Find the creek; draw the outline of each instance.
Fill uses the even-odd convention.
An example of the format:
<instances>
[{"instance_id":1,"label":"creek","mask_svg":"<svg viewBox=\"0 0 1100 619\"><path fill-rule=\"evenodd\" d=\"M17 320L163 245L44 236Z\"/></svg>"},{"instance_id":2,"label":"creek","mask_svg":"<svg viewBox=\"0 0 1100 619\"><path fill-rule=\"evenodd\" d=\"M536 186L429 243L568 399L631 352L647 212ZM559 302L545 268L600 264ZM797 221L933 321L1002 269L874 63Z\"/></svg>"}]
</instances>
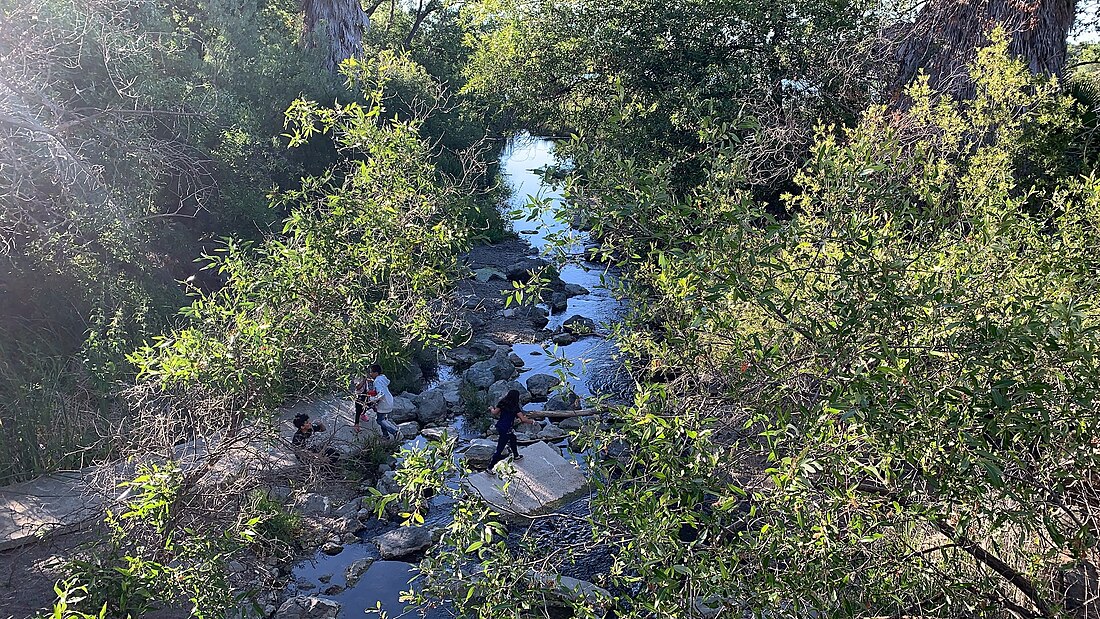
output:
<instances>
[{"instance_id":1,"label":"creek","mask_svg":"<svg viewBox=\"0 0 1100 619\"><path fill-rule=\"evenodd\" d=\"M341 603L341 617L357 617L383 610L391 617L409 616L444 617L453 616L447 608L411 609L399 600L400 592L415 586L416 565L399 561L382 561L370 538L396 526L390 523L373 520L359 535L361 542L348 544L334 557L319 552L293 566L289 594L312 595ZM513 191L508 205L514 230L539 254L552 245L553 239L568 236L569 242L560 249L568 255L581 255L589 238L556 219L552 213L532 206L534 201L561 201L561 194L545 182L539 171L555 164L552 141L522 135L512 139L500 157L500 172ZM522 383L533 374L553 374L564 358L571 362L569 383L574 392L583 397L601 394L617 399L625 397L623 371L612 340L594 334L560 347L547 342L513 345L513 351L526 361L518 380ZM589 292L569 299L567 310L551 317L547 329L556 330L567 317L577 314L593 319L603 329L619 320L624 308L611 292L617 275L605 266L584 262L562 266L560 276L565 283L584 286ZM530 527L513 527L512 536L526 535L544 543L563 548L571 542L584 539L588 532L574 520L546 519ZM584 579L606 569L609 559L604 552L598 550L576 558L563 574ZM425 525L444 526L449 520L447 498L439 495ZM345 581L345 569L360 559L375 559L367 571L351 588ZM579 517L587 514L587 499L582 499L559 510ZM570 454L566 440L557 444L565 456L583 467L586 454ZM458 417L451 422L459 431L460 440L476 436ZM405 445L423 444L425 439L420 435ZM540 410L542 405L528 404L527 409ZM443 372L441 378L451 378L450 372Z\"/></svg>"}]
</instances>

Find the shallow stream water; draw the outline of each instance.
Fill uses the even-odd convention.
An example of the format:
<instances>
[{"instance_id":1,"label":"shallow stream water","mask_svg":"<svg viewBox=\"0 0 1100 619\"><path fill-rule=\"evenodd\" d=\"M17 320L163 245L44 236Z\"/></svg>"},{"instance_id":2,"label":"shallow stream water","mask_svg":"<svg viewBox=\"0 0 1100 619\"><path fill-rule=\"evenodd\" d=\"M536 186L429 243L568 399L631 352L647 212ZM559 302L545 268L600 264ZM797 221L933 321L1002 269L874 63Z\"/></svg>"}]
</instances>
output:
<instances>
[{"instance_id":1,"label":"shallow stream water","mask_svg":"<svg viewBox=\"0 0 1100 619\"><path fill-rule=\"evenodd\" d=\"M342 604L342 617L371 616L377 608L385 611L389 617L447 617L453 615L446 608L409 609L399 600L400 592L409 589L416 576L415 565L399 561L381 561L375 547L366 540L396 526L388 523L376 522L359 534L363 542L346 545L340 554L331 556L319 553L294 565L290 591L334 600ZM501 154L501 173L513 191L508 207L523 215L513 220L513 228L539 252L546 250L551 239L575 232L548 213L539 213L531 207L531 198L559 201L562 196L544 182L539 170L554 165L553 144L548 140L518 135ZM623 376L613 343L597 334L560 347L547 343L514 345L513 350L525 360L525 367L518 380L522 382L535 373L555 373L554 357L563 357L573 361L569 385L579 395L584 397L599 394L623 396ZM613 282L616 274L596 263L567 264L559 271L563 281L584 286L590 293L570 298L567 311L551 317L548 329L557 329L568 316L579 314L596 321L602 331L621 316L622 306L605 284ZM567 519L560 524L551 519L541 521L525 532L549 544L563 545L584 537L583 527ZM562 571L567 575L584 578L604 567L608 558L597 552L581 557ZM366 558L377 559L353 587L334 591L345 586L345 571L353 562ZM447 524L449 499L440 495L433 504L426 526L441 526ZM587 239L582 233L575 233L574 242L564 250L571 254L580 254ZM582 500L560 510L579 516L587 514L587 500ZM460 418L454 420L461 439L472 437ZM577 460L583 467L584 454L570 454L562 441L563 456ZM417 437L406 444L423 444L423 437ZM324 589L334 590L332 594L323 594Z\"/></svg>"}]
</instances>

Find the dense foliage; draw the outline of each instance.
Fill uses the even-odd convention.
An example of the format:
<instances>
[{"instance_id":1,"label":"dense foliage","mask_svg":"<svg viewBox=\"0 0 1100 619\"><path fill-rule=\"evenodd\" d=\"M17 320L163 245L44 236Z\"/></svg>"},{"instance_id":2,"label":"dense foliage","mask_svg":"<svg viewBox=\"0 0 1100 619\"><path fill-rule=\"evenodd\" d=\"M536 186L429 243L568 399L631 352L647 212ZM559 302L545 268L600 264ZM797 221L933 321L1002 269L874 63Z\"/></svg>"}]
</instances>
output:
<instances>
[{"instance_id":1,"label":"dense foliage","mask_svg":"<svg viewBox=\"0 0 1100 619\"><path fill-rule=\"evenodd\" d=\"M297 49L293 3L150 3L125 0L4 2L0 42L0 124L4 145L0 157L0 230L3 237L0 314L2 351L0 477L81 463L85 455L75 448L90 445L105 429L99 414L116 382L129 374L122 356L133 343L163 327L185 300L179 281L197 273L193 263L210 233L254 237L282 217L268 206L266 194L275 184L289 184L307 170L320 170L332 156L319 147L306 157L289 156L277 139L285 107L301 93L329 100L344 91L339 80L317 73L311 56ZM195 282L206 289L218 285L210 278Z\"/></svg>"},{"instance_id":2,"label":"dense foliage","mask_svg":"<svg viewBox=\"0 0 1100 619\"><path fill-rule=\"evenodd\" d=\"M697 604L778 616L943 614L949 616L1057 616L1087 603L1096 567L1096 498L1098 347L1095 271L1097 185L1094 176L1060 176L1053 186L1042 179L1045 171L1069 169L1063 155L1082 122L1077 103L1006 56L1003 38L970 69L979 89L973 102L941 99L919 82L909 92L917 104L904 119L872 107L853 129L822 128L794 193L785 196L787 218L775 219L741 185L736 159L716 159L707 179L687 195L675 193L662 171L646 175L607 155L572 191L598 209L592 220L609 253L630 256L632 319L620 332L645 387L610 435L631 446L631 454L606 468L597 527L618 552L614 573L626 594L620 602L636 616L685 615Z\"/></svg>"},{"instance_id":3,"label":"dense foliage","mask_svg":"<svg viewBox=\"0 0 1100 619\"><path fill-rule=\"evenodd\" d=\"M612 560L596 591L566 601L577 617L805 616L1063 617L1090 613L1100 595L1096 479L1100 462L1100 288L1100 180L1096 175L1096 49L1078 45L1066 81L1035 75L1008 53L1010 34L998 30L970 67L973 97L942 96L921 77L908 87L905 110L888 108L886 33L914 16L889 2L776 0L423 2L355 5L371 23L358 54L331 76L316 38L299 40L303 7L285 0L182 2L5 0L0 6L0 257L0 478L83 463L86 451L137 457L122 511L109 514L110 541L71 566L55 607L56 616L127 616L190 601L197 616L219 616L242 602L244 591L226 577L227 559L286 523L263 510L250 485L218 468L270 445L269 412L289 396L327 390L370 361L399 368L424 346L445 346L462 330L448 304L461 248L500 233L489 177L489 130L572 134L560 143L568 220L588 223L600 257L618 266L629 314L613 333L637 384L635 400L584 429L595 491L586 550L604 549ZM407 453L394 479L403 492L378 498L377 508L417 523L436 491L453 496L453 519L421 567L421 604L445 596L467 617L526 616L547 611L544 581L570 560L570 551L506 542L500 516L448 479L465 474L445 439ZM202 450L195 469L160 461Z\"/></svg>"},{"instance_id":4,"label":"dense foliage","mask_svg":"<svg viewBox=\"0 0 1100 619\"><path fill-rule=\"evenodd\" d=\"M661 163L673 167L682 182L696 182L709 154L700 133L716 118L751 137L757 176L768 179L789 176L812 139L812 124L822 119L853 119L874 94L868 87L877 70L874 32L880 22L880 3L856 1L711 0L665 3L650 0L569 2L492 0L467 8L471 40L475 50L469 61L467 90L499 112L502 124L540 132L575 133L585 142L646 165ZM586 150L562 147L577 165L584 167Z\"/></svg>"},{"instance_id":5,"label":"dense foliage","mask_svg":"<svg viewBox=\"0 0 1100 619\"><path fill-rule=\"evenodd\" d=\"M339 152L331 138L316 139L287 150L283 113L298 96L314 101L368 104L360 87L322 69L323 50L299 41L304 20L299 3L291 1L156 3L116 0L27 2L11 0L0 5L0 132L0 258L0 479L85 463L102 454L119 410L113 396L137 371L125 358L132 349L172 326L188 292L211 293L225 284L227 272L202 268L200 257L219 250L223 236L235 250L277 231L294 200L268 200L272 189L292 190L303 175L320 178L305 193L343 184L344 169L326 173L331 165L359 153ZM485 146L483 123L453 94L462 84L457 72L465 55L452 10L439 10L410 33L400 10L378 19L362 51L363 60L402 48L406 34L420 68L392 76L384 103L387 114L419 119L418 131L431 142L435 163L452 176L483 184L491 149ZM501 226L490 198L479 188L462 206L462 223L486 238L498 238ZM292 382L292 389L322 384L319 378Z\"/></svg>"},{"instance_id":6,"label":"dense foliage","mask_svg":"<svg viewBox=\"0 0 1100 619\"><path fill-rule=\"evenodd\" d=\"M379 360L394 369L410 361L409 352L417 346L445 341L451 331L448 306L441 300L451 284L456 254L468 238L463 209L477 188L443 175L434 164L429 143L419 135L419 119L386 119L382 105L391 84L407 88L432 84L424 70L406 58L385 51L378 58L344 63L349 80L366 88L367 104L352 103L331 108L300 99L286 113L292 147L328 135L348 160L317 177L303 178L301 188L278 195L278 202L290 212L281 233L256 244L231 240L208 258L208 268L216 271L225 282L217 291L199 296L183 313L187 323L131 355L141 379L134 389L136 413L151 412L150 427L165 427L164 412L145 401L148 396L168 398L181 416L195 416L183 426L189 433L210 423L210 430L260 418L288 394L307 393L342 383L349 374Z\"/></svg>"},{"instance_id":7,"label":"dense foliage","mask_svg":"<svg viewBox=\"0 0 1100 619\"><path fill-rule=\"evenodd\" d=\"M977 87L973 99L942 97L920 79L908 91L914 106L902 114L871 105L850 128L819 124L807 156L780 203L761 199L751 132L760 126L738 115L708 114L698 122L697 173L687 172L642 140L625 149L617 138L659 130L665 118L645 119L646 102L615 92L598 99L608 108L586 119L602 133L577 136L566 149L576 167L568 182L573 214L590 223L604 255L622 266L631 315L616 333L640 386L635 403L590 432L593 451L607 455L597 467L592 546L610 546L615 560L604 584L610 593L574 599L577 616L709 616L885 616L1058 617L1091 612L1097 589L1097 495L1093 486L1100 459L1096 396L1100 374L1096 271L1098 185L1086 149L1092 108L1008 55L1008 36L1000 31L968 70ZM494 528L494 515L464 503L435 560L424 564L431 578L460 577L470 616L494 616L505 609L538 607L543 593L528 586L533 572L559 569L568 557L506 545Z\"/></svg>"}]
</instances>

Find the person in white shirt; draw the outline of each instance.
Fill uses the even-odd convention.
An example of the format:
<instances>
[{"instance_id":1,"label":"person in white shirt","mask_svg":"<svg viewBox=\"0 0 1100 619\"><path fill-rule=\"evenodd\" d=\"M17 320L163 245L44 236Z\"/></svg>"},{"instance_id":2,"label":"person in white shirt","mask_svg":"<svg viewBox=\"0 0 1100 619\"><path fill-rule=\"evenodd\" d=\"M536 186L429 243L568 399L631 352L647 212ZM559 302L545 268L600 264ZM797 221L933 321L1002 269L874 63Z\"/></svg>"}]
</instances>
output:
<instances>
[{"instance_id":1,"label":"person in white shirt","mask_svg":"<svg viewBox=\"0 0 1100 619\"><path fill-rule=\"evenodd\" d=\"M369 370L370 377L373 381L373 390L377 393L369 397L369 401L373 404L377 413L377 421L384 435L388 438L399 438L399 432L397 426L389 418L394 406L394 399L389 389L389 379L382 372L380 365L374 363Z\"/></svg>"}]
</instances>

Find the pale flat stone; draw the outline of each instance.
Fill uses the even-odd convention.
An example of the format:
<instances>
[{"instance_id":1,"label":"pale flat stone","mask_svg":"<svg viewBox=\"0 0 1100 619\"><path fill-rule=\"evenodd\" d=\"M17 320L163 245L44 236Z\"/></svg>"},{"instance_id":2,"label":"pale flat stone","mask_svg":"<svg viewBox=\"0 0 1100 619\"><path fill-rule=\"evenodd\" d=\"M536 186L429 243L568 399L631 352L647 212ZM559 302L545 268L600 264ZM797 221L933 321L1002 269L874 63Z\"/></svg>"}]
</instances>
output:
<instances>
[{"instance_id":1,"label":"pale flat stone","mask_svg":"<svg viewBox=\"0 0 1100 619\"><path fill-rule=\"evenodd\" d=\"M503 514L524 517L540 516L576 496L587 488L588 480L577 467L563 458L559 450L541 441L520 449L524 459L509 463L514 469L514 474L504 472L505 466L497 466L498 476L491 476L483 472L471 475L467 480L468 489L475 492ZM503 489L507 481L509 487Z\"/></svg>"},{"instance_id":2,"label":"pale flat stone","mask_svg":"<svg viewBox=\"0 0 1100 619\"><path fill-rule=\"evenodd\" d=\"M79 472L55 474L0 488L0 551L35 542L48 535L69 531L101 516L105 498L81 491L89 487L88 478L95 475L98 471L87 470Z\"/></svg>"}]
</instances>

